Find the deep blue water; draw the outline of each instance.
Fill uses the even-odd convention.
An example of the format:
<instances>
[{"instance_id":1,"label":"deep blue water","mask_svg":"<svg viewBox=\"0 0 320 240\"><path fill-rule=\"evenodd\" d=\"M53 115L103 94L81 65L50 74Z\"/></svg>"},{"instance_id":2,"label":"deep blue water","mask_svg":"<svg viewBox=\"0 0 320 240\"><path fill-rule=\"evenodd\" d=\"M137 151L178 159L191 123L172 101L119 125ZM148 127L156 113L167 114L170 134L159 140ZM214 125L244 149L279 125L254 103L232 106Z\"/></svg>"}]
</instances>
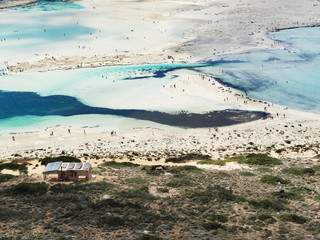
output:
<instances>
[{"instance_id":1,"label":"deep blue water","mask_svg":"<svg viewBox=\"0 0 320 240\"><path fill-rule=\"evenodd\" d=\"M32 115L37 116L48 116L52 115L67 116L97 114L116 116L132 118L139 120L146 120L158 123L172 126L188 128L215 127L225 126L240 123L261 119L266 117L267 113L256 111L229 110L209 112L201 114L187 113L182 112L174 114L156 111L151 111L131 109L116 109L92 107L85 105L73 97L60 95L56 95L44 97L32 92L6 92L0 91L0 106L1 112L0 119L12 118L15 117Z\"/></svg>"},{"instance_id":2,"label":"deep blue water","mask_svg":"<svg viewBox=\"0 0 320 240\"><path fill-rule=\"evenodd\" d=\"M243 91L252 97L292 108L316 112L320 112L320 27L315 28L299 28L270 33L270 37L284 44L284 48L249 52L224 56L211 62L195 64L165 64L137 66L127 66L90 69L84 69L46 73L21 74L8 76L0 76L0 126L9 119L19 118L19 125L23 125L22 117L37 116L68 116L97 114L144 120L180 127L200 127L219 126L254 120L266 116L260 112L232 111L231 110L212 112L200 114L190 113L173 114L171 110L166 111L155 109L127 108L121 107L121 103L128 101L125 96L143 97L145 92L160 88L176 77L168 72L184 69L210 75L219 79L222 83ZM53 11L52 20L59 15L58 11L64 10L81 9L82 5L71 3L41 1L26 8L19 7L19 11L27 12L25 20L15 25L0 22L0 39L6 39L2 46L3 52L6 47L5 43L15 40L21 42L16 51L49 42L67 41L96 33L99 30L79 25L75 20L73 24L57 24L52 21L48 21L48 11ZM42 13L33 19L28 11L41 11ZM13 121L10 126L14 127L17 122ZM119 101L117 107L112 106Z\"/></svg>"},{"instance_id":3,"label":"deep blue water","mask_svg":"<svg viewBox=\"0 0 320 240\"><path fill-rule=\"evenodd\" d=\"M141 97L146 89L156 89L171 81L175 76L169 73L175 70L186 69L207 74L220 79L220 81L232 87L239 89L256 98L298 109L320 112L320 83L319 79L320 73L319 63L320 43L320 28L287 29L270 35L288 44L284 50L257 51L234 55L229 55L212 62L193 64L166 64L135 66L123 66L53 72L14 75L1 77L1 83L9 89L19 88L19 92L0 91L0 119L4 119L27 116L48 116L52 115L69 116L88 114L98 114L152 121L158 123L182 127L202 127L219 126L254 120L265 116L262 112L255 112L250 119L251 112L233 111L220 111L212 113L209 108L207 113L199 114L190 113L184 114L175 114L163 111L138 109L132 108L128 109L118 108L106 107L115 97L121 101L121 97L127 95ZM19 86L26 82L30 83L27 93ZM41 97L35 92L41 93ZM117 84L112 83L116 80Z\"/></svg>"}]
</instances>

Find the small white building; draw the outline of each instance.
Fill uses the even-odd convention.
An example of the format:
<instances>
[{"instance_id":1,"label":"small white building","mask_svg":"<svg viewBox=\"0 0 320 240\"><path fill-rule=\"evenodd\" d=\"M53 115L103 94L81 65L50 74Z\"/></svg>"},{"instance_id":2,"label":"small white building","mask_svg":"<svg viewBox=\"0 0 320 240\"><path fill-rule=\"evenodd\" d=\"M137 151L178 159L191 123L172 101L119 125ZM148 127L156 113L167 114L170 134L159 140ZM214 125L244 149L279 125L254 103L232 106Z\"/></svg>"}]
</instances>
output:
<instances>
[{"instance_id":1,"label":"small white building","mask_svg":"<svg viewBox=\"0 0 320 240\"><path fill-rule=\"evenodd\" d=\"M58 162L53 162L48 164L45 168L43 172L44 180L46 180L50 174L57 174L57 179L61 181L87 181L92 179L92 168L90 163L72 162L64 162L60 161Z\"/></svg>"}]
</instances>

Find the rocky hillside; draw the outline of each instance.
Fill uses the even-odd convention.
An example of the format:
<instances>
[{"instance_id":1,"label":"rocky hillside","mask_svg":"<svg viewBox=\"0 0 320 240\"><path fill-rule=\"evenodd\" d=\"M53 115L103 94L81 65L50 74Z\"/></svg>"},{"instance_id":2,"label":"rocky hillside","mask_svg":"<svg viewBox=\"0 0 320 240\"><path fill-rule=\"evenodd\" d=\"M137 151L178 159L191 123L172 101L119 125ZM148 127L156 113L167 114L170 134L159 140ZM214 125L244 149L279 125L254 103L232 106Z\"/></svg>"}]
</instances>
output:
<instances>
[{"instance_id":1,"label":"rocky hillside","mask_svg":"<svg viewBox=\"0 0 320 240\"><path fill-rule=\"evenodd\" d=\"M310 159L309 165L303 165L289 159L282 161L262 155L249 156L217 162L201 162L208 164L227 164L232 160L249 167L245 170L224 171L218 170L206 170L193 166L141 166L128 162L120 162L106 161L93 170L97 180L88 183L68 182L43 182L36 177L27 175L23 164L15 162L6 165L1 164L0 169L16 168L22 171L20 176L0 174L0 192L1 196L0 207L0 239L318 239L320 232L320 199L319 190L320 170L319 159Z\"/></svg>"}]
</instances>

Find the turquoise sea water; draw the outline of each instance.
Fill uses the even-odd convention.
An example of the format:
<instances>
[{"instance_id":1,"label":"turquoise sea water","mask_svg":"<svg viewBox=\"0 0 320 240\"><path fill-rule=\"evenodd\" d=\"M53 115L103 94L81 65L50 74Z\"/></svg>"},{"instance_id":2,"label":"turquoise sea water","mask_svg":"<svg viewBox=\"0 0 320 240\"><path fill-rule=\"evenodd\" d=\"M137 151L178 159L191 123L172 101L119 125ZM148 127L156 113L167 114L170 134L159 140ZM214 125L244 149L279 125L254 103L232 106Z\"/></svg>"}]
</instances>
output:
<instances>
[{"instance_id":1,"label":"turquoise sea water","mask_svg":"<svg viewBox=\"0 0 320 240\"><path fill-rule=\"evenodd\" d=\"M64 49L70 48L73 51L78 50L80 45L83 46L90 40L95 39L99 34L97 29L87 26L85 22L79 23L79 19L84 7L78 3L57 1L41 1L26 7L16 7L7 10L0 13L0 70L5 65L4 62L11 64L35 57L55 56L59 55L59 46L62 45Z\"/></svg>"},{"instance_id":2,"label":"turquoise sea water","mask_svg":"<svg viewBox=\"0 0 320 240\"><path fill-rule=\"evenodd\" d=\"M82 9L85 7L80 4L75 2L69 1L71 2L66 2L59 0L56 0L52 1L39 1L31 4L27 6L20 6L14 7L12 8L24 11L56 11L71 10L75 10Z\"/></svg>"},{"instance_id":3,"label":"turquoise sea water","mask_svg":"<svg viewBox=\"0 0 320 240\"><path fill-rule=\"evenodd\" d=\"M224 83L248 93L249 96L297 109L316 112L320 112L320 27L309 27L307 28L299 28L284 30L277 32L270 33L270 37L285 44L285 49L279 50L264 50L224 56L223 59L226 62L221 62L212 67L200 69L201 72L210 74L218 78Z\"/></svg>"},{"instance_id":4,"label":"turquoise sea water","mask_svg":"<svg viewBox=\"0 0 320 240\"><path fill-rule=\"evenodd\" d=\"M220 79L223 83L246 92L250 96L292 108L316 112L320 112L320 47L320 27L291 29L270 33L270 37L284 44L284 49L257 51L225 56L212 62L189 64L181 64L108 67L62 71L15 74L0 76L0 99L2 103L16 101L13 107L6 109L5 104L1 104L0 119L0 134L4 131L15 129L27 129L37 127L60 124L81 125L93 125L107 123L111 126L123 121L127 123L126 117L120 116L84 115L80 120L73 108L64 108L62 116L46 116L43 111L43 105L40 98L36 98L36 104L42 105L42 111L37 113L37 108L30 96L51 97L57 101L50 104L50 112L60 112L61 103L68 97L75 99L84 104L91 107L118 109L133 109L168 112L175 112L183 110L198 109L202 111L211 111L210 104L204 99L187 96L180 102L170 101L171 96L161 93L162 86L168 84L176 77L170 71L181 69L187 69L196 74L200 72ZM8 54L12 51L18 52L30 47L48 42L63 41L81 38L99 30L79 25L75 21L69 24L55 23L53 19L65 16L62 9L70 9L69 3L58 2L53 4L42 4L17 10L24 13L26 21L13 21L14 14L11 15L12 20L0 21L0 38L6 40L0 43L0 52ZM28 101L33 111L24 111L26 107L18 101ZM152 124L143 122L137 120L135 126L155 126ZM44 12L47 14L35 14L31 19L28 11ZM18 91L23 94L13 94ZM51 19L48 24L47 17Z\"/></svg>"}]
</instances>

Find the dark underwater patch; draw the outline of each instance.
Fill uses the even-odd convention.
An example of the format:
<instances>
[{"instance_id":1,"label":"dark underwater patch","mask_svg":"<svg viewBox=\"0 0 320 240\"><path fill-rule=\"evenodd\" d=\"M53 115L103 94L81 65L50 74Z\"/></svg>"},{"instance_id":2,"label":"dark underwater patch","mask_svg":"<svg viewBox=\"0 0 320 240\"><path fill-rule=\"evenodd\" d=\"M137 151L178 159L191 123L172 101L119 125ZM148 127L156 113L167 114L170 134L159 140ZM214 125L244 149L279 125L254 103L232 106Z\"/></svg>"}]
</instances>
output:
<instances>
[{"instance_id":1,"label":"dark underwater patch","mask_svg":"<svg viewBox=\"0 0 320 240\"><path fill-rule=\"evenodd\" d=\"M207 112L208 113L190 113L186 112L170 113L155 111L128 109L115 109L95 107L88 106L73 97L61 95L55 95L42 97L36 93L30 92L8 92L0 91L0 119L4 119L13 117L30 115L41 116L48 116L52 115L67 116L90 114L97 114L118 116L151 121L162 124L179 127L188 128L218 127L253 121L267 117L267 113L259 111L227 110Z\"/></svg>"}]
</instances>

